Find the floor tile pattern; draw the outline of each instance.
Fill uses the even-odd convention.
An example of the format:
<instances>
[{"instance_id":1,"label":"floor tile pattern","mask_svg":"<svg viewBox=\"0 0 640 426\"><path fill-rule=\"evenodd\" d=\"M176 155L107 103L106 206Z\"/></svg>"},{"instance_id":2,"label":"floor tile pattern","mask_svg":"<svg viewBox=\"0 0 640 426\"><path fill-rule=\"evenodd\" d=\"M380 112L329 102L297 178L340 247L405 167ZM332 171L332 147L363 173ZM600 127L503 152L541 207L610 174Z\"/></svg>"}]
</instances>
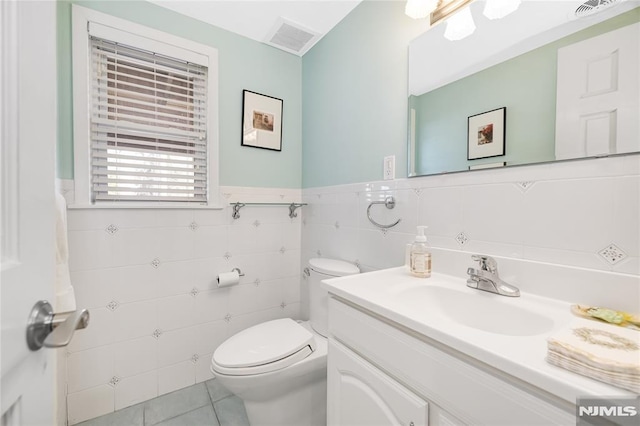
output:
<instances>
[{"instance_id":1,"label":"floor tile pattern","mask_svg":"<svg viewBox=\"0 0 640 426\"><path fill-rule=\"evenodd\" d=\"M216 380L212 379L156 398L79 424L77 426L250 426L242 400L233 394Z\"/></svg>"}]
</instances>

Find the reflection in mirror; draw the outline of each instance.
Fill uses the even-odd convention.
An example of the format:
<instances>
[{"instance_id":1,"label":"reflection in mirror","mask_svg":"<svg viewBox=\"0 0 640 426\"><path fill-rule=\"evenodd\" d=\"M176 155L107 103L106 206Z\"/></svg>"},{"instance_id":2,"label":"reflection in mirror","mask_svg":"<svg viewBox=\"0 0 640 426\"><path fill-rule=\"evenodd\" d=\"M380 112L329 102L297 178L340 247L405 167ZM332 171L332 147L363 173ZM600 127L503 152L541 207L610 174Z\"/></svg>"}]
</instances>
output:
<instances>
[{"instance_id":1,"label":"reflection in mirror","mask_svg":"<svg viewBox=\"0 0 640 426\"><path fill-rule=\"evenodd\" d=\"M518 28L518 20L542 13L531 9L552 2L556 7L552 12L562 16L549 17L546 28L534 36L518 30L507 32L504 27L491 39L488 32L482 32L481 25L491 26L499 22L475 20L479 30L461 46L442 38L442 31L436 26L411 43L409 74L409 176L415 176L572 159L640 152L640 2L629 0L587 18L568 17L583 2L569 1L531 1L524 1L519 11L503 20L514 19L512 23L498 23ZM504 108L506 113L501 123L490 113ZM516 34L517 44L504 34ZM483 50L491 53L490 58L481 55ZM469 52L469 60L465 63L464 51ZM503 143L500 132L504 132L504 147L497 146ZM450 53L434 56L434 51Z\"/></svg>"}]
</instances>

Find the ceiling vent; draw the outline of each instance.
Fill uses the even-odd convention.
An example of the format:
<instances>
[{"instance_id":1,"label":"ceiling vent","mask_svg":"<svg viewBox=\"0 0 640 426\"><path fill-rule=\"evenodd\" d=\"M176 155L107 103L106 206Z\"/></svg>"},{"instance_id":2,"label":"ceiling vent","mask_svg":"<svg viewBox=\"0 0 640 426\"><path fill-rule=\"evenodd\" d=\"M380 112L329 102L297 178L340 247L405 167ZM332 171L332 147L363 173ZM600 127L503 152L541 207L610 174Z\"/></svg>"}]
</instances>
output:
<instances>
[{"instance_id":1,"label":"ceiling vent","mask_svg":"<svg viewBox=\"0 0 640 426\"><path fill-rule=\"evenodd\" d=\"M575 12L575 16L579 18L586 17L598 13L623 1L624 0L587 0L577 8Z\"/></svg>"},{"instance_id":2,"label":"ceiling vent","mask_svg":"<svg viewBox=\"0 0 640 426\"><path fill-rule=\"evenodd\" d=\"M301 56L313 46L320 38L320 34L305 27L281 17L276 22L276 24L267 35L265 39L265 43L290 53Z\"/></svg>"}]
</instances>

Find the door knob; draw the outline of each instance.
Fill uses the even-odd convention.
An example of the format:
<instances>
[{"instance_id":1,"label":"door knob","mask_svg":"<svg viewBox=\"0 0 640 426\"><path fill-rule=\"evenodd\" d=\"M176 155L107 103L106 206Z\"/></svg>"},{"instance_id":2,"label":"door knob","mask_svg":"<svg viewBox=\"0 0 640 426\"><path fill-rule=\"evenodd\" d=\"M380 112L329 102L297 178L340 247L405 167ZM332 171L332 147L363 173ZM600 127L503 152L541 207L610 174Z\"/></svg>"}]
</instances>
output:
<instances>
[{"instance_id":1,"label":"door knob","mask_svg":"<svg viewBox=\"0 0 640 426\"><path fill-rule=\"evenodd\" d=\"M65 313L54 313L51 305L48 301L41 300L35 304L30 314L27 326L27 343L29 348L33 351L39 350L42 346L53 348L62 347L68 345L75 331L76 330L88 327L90 315L87 309Z\"/></svg>"}]
</instances>

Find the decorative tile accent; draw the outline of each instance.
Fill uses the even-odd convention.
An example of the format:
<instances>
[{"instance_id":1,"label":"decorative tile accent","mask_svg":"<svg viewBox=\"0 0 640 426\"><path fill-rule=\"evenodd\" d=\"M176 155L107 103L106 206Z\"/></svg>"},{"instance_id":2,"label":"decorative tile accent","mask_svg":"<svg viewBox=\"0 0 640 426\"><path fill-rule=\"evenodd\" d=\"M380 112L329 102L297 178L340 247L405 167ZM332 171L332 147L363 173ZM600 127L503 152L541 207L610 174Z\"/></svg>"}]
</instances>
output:
<instances>
[{"instance_id":1,"label":"decorative tile accent","mask_svg":"<svg viewBox=\"0 0 640 426\"><path fill-rule=\"evenodd\" d=\"M224 318L224 320L228 323L230 323L232 318L231 314L226 314Z\"/></svg>"},{"instance_id":2,"label":"decorative tile accent","mask_svg":"<svg viewBox=\"0 0 640 426\"><path fill-rule=\"evenodd\" d=\"M109 310L114 311L119 307L119 303L117 301L113 300L106 305L106 306Z\"/></svg>"},{"instance_id":3,"label":"decorative tile accent","mask_svg":"<svg viewBox=\"0 0 640 426\"><path fill-rule=\"evenodd\" d=\"M253 222L253 226L256 227L258 227L262 224L258 221L260 220L256 220Z\"/></svg>"},{"instance_id":4,"label":"decorative tile accent","mask_svg":"<svg viewBox=\"0 0 640 426\"><path fill-rule=\"evenodd\" d=\"M194 221L195 222L191 222L189 226L190 229L195 232L199 227L199 225Z\"/></svg>"},{"instance_id":5,"label":"decorative tile accent","mask_svg":"<svg viewBox=\"0 0 640 426\"><path fill-rule=\"evenodd\" d=\"M286 249L283 245L279 251L282 255L283 254L286 252Z\"/></svg>"},{"instance_id":6,"label":"decorative tile accent","mask_svg":"<svg viewBox=\"0 0 640 426\"><path fill-rule=\"evenodd\" d=\"M232 196L232 193L223 193L223 196L228 199Z\"/></svg>"},{"instance_id":7,"label":"decorative tile accent","mask_svg":"<svg viewBox=\"0 0 640 426\"><path fill-rule=\"evenodd\" d=\"M154 258L152 262L151 263L152 266L157 269L160 265L160 263L161 263L159 258Z\"/></svg>"},{"instance_id":8,"label":"decorative tile accent","mask_svg":"<svg viewBox=\"0 0 640 426\"><path fill-rule=\"evenodd\" d=\"M255 286L259 286L261 282L259 278L256 278L253 283L254 283Z\"/></svg>"},{"instance_id":9,"label":"decorative tile accent","mask_svg":"<svg viewBox=\"0 0 640 426\"><path fill-rule=\"evenodd\" d=\"M287 305L284 301L280 304L281 309L285 309Z\"/></svg>"},{"instance_id":10,"label":"decorative tile accent","mask_svg":"<svg viewBox=\"0 0 640 426\"><path fill-rule=\"evenodd\" d=\"M338 221L336 221L334 225L334 226L336 229L337 231L340 227L340 225Z\"/></svg>"},{"instance_id":11,"label":"decorative tile accent","mask_svg":"<svg viewBox=\"0 0 640 426\"><path fill-rule=\"evenodd\" d=\"M383 235L383 237L387 237L386 236L388 232L388 229L381 228L380 231Z\"/></svg>"},{"instance_id":12,"label":"decorative tile accent","mask_svg":"<svg viewBox=\"0 0 640 426\"><path fill-rule=\"evenodd\" d=\"M199 292L198 288L194 287L190 292L191 296L195 297L194 298L198 296Z\"/></svg>"},{"instance_id":13,"label":"decorative tile accent","mask_svg":"<svg viewBox=\"0 0 640 426\"><path fill-rule=\"evenodd\" d=\"M111 235L113 235L117 233L119 229L115 224L111 224L106 227L105 232L106 232Z\"/></svg>"},{"instance_id":14,"label":"decorative tile accent","mask_svg":"<svg viewBox=\"0 0 640 426\"><path fill-rule=\"evenodd\" d=\"M281 199L284 199L285 195L283 194L281 194L279 195Z\"/></svg>"},{"instance_id":15,"label":"decorative tile accent","mask_svg":"<svg viewBox=\"0 0 640 426\"><path fill-rule=\"evenodd\" d=\"M599 255L603 257L606 261L612 265L614 265L627 257L627 254L621 249L612 243L600 251L599 250Z\"/></svg>"},{"instance_id":16,"label":"decorative tile accent","mask_svg":"<svg viewBox=\"0 0 640 426\"><path fill-rule=\"evenodd\" d=\"M113 376L108 383L108 385L113 386L111 387L116 387L119 383L120 382L120 378L116 376Z\"/></svg>"},{"instance_id":17,"label":"decorative tile accent","mask_svg":"<svg viewBox=\"0 0 640 426\"><path fill-rule=\"evenodd\" d=\"M415 188L413 189L417 197L420 197L423 191L422 188Z\"/></svg>"},{"instance_id":18,"label":"decorative tile accent","mask_svg":"<svg viewBox=\"0 0 640 426\"><path fill-rule=\"evenodd\" d=\"M516 183L522 192L526 192L534 183L533 181L524 181Z\"/></svg>"},{"instance_id":19,"label":"decorative tile accent","mask_svg":"<svg viewBox=\"0 0 640 426\"><path fill-rule=\"evenodd\" d=\"M194 354L191 358L191 362L194 364L196 364L198 362L199 358L200 358L198 354Z\"/></svg>"},{"instance_id":20,"label":"decorative tile accent","mask_svg":"<svg viewBox=\"0 0 640 426\"><path fill-rule=\"evenodd\" d=\"M227 252L226 251L223 257L227 260L228 260L232 257L231 253Z\"/></svg>"},{"instance_id":21,"label":"decorative tile accent","mask_svg":"<svg viewBox=\"0 0 640 426\"><path fill-rule=\"evenodd\" d=\"M457 242L461 245L463 245L470 240L464 232L460 232L455 238Z\"/></svg>"},{"instance_id":22,"label":"decorative tile accent","mask_svg":"<svg viewBox=\"0 0 640 426\"><path fill-rule=\"evenodd\" d=\"M152 334L153 337L157 339L159 339L163 333L162 332L160 329L156 329Z\"/></svg>"}]
</instances>

